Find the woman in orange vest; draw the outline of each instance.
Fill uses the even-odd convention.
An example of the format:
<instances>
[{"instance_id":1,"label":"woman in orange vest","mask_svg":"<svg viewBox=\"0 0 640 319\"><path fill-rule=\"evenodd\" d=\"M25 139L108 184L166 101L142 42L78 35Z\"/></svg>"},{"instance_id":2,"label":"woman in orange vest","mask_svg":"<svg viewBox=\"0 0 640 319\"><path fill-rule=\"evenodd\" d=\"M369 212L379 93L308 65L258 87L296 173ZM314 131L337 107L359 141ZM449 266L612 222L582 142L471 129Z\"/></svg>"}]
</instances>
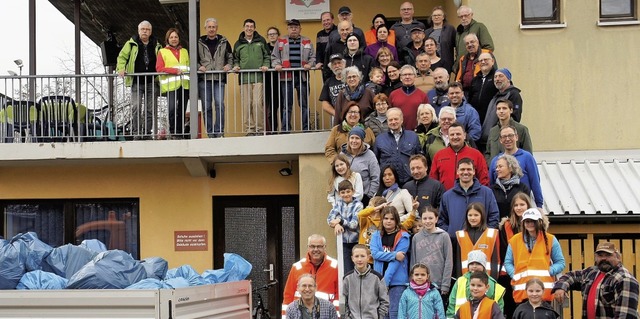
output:
<instances>
[{"instance_id":1,"label":"woman in orange vest","mask_svg":"<svg viewBox=\"0 0 640 319\"><path fill-rule=\"evenodd\" d=\"M487 227L485 209L483 203L475 202L467 205L465 223L462 230L456 232L457 241L459 247L455 262L457 274L463 275L468 272L468 264L467 257L469 253L474 250L481 250L486 256L487 263L484 266L487 273L495 279L498 279L499 261L499 254L497 249L498 231L499 230Z\"/></svg>"},{"instance_id":2,"label":"woman in orange vest","mask_svg":"<svg viewBox=\"0 0 640 319\"><path fill-rule=\"evenodd\" d=\"M184 118L186 103L189 97L189 55L187 50L181 47L178 30L174 28L170 28L167 32L165 37L166 47L159 50L156 65L156 72L167 73L159 76L160 84L161 94L167 94L168 106L169 128L172 138L181 139L187 137L184 127Z\"/></svg>"},{"instance_id":3,"label":"woman in orange vest","mask_svg":"<svg viewBox=\"0 0 640 319\"><path fill-rule=\"evenodd\" d=\"M514 235L509 241L509 245L507 249L504 266L507 273L511 278L511 284L513 288L513 296L516 303L521 303L527 299L526 290L526 284L530 279L538 277L543 283L544 289L543 300L550 302L554 299L551 293L555 279L555 276L561 273L565 266L565 260L559 243L555 236L547 233L545 227L542 215L538 208L530 208L525 211L522 216L522 232Z\"/></svg>"}]
</instances>

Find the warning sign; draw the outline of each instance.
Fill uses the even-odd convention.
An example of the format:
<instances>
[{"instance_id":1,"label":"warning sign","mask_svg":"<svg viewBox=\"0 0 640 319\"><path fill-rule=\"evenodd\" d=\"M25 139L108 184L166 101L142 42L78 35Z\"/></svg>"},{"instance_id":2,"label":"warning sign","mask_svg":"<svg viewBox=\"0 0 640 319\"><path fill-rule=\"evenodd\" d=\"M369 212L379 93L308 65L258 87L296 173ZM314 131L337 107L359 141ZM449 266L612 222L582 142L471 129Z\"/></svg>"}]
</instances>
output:
<instances>
[{"instance_id":1,"label":"warning sign","mask_svg":"<svg viewBox=\"0 0 640 319\"><path fill-rule=\"evenodd\" d=\"M175 231L174 233L175 251L208 251L208 234L206 230L201 231Z\"/></svg>"}]
</instances>

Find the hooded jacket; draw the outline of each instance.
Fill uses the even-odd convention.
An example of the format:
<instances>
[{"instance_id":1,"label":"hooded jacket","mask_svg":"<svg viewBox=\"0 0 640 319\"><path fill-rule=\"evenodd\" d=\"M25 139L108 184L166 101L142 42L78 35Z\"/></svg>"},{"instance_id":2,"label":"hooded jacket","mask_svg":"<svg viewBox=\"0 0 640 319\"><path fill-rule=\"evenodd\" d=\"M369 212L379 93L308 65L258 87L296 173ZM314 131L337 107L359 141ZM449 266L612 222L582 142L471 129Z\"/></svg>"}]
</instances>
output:
<instances>
[{"instance_id":1,"label":"hooded jacket","mask_svg":"<svg viewBox=\"0 0 640 319\"><path fill-rule=\"evenodd\" d=\"M479 115L480 123L484 123L485 116L486 116L489 103L498 91L494 84L493 80L496 68L494 63L494 66L485 77L481 71L472 79L468 101L477 111Z\"/></svg>"},{"instance_id":2,"label":"hooded jacket","mask_svg":"<svg viewBox=\"0 0 640 319\"><path fill-rule=\"evenodd\" d=\"M466 99L463 99L462 103L456 109L456 122L457 122L463 125L467 134L472 140L476 141L480 140L482 131L481 133L482 128L478 112L468 103Z\"/></svg>"},{"instance_id":3,"label":"hooded jacket","mask_svg":"<svg viewBox=\"0 0 640 319\"><path fill-rule=\"evenodd\" d=\"M518 149L513 155L518 162L524 175L520 178L520 182L528 186L534 197L533 199L537 207L542 207L543 203L543 196L540 183L540 177L536 161L530 152ZM493 158L489 168L490 174L490 180L493 185L497 177L496 168L498 156Z\"/></svg>"},{"instance_id":4,"label":"hooded jacket","mask_svg":"<svg viewBox=\"0 0 640 319\"><path fill-rule=\"evenodd\" d=\"M479 183L474 177L474 182L468 190L466 191L461 187L459 181L455 181L455 187L444 193L439 211L440 211L440 217L438 221L438 226L449 233L451 239L456 237L455 232L463 229L466 217L464 213L467 207L471 203L478 202L484 205L487 223L487 227L497 229L499 222L499 213L495 198L491 189Z\"/></svg>"},{"instance_id":5,"label":"hooded jacket","mask_svg":"<svg viewBox=\"0 0 640 319\"><path fill-rule=\"evenodd\" d=\"M384 274L384 280L387 287L396 286L405 286L409 283L408 272L408 261L406 257L401 261L396 260L396 252L402 252L407 253L410 246L410 237L409 233L403 230L399 230L396 234L394 241L394 245L390 251L387 251L383 248L381 231L378 231L373 234L369 244L374 261L374 270L378 272L382 273L384 268L384 264L389 263Z\"/></svg>"},{"instance_id":6,"label":"hooded jacket","mask_svg":"<svg viewBox=\"0 0 640 319\"><path fill-rule=\"evenodd\" d=\"M405 290L400 298L398 310L398 318L417 319L446 318L443 306L442 298L439 291L432 285L430 285L426 293L421 297L410 287Z\"/></svg>"},{"instance_id":7,"label":"hooded jacket","mask_svg":"<svg viewBox=\"0 0 640 319\"><path fill-rule=\"evenodd\" d=\"M370 56L364 53L362 49L358 49L354 54L350 54L347 48L343 53L344 58L346 62L345 67L356 66L362 73L362 78L361 83L367 83L369 80L369 73L371 69L374 65L374 59Z\"/></svg>"},{"instance_id":8,"label":"hooded jacket","mask_svg":"<svg viewBox=\"0 0 640 319\"><path fill-rule=\"evenodd\" d=\"M560 317L560 316L547 302L543 301L540 306L534 309L532 305L528 302L524 302L517 307L511 319L556 319Z\"/></svg>"},{"instance_id":9,"label":"hooded jacket","mask_svg":"<svg viewBox=\"0 0 640 319\"><path fill-rule=\"evenodd\" d=\"M356 268L344 276L343 283L342 295L340 299L345 301L345 318L352 319L382 319L388 313L389 307L389 301L388 290L381 274L367 266L367 270L361 274Z\"/></svg>"},{"instance_id":10,"label":"hooded jacket","mask_svg":"<svg viewBox=\"0 0 640 319\"><path fill-rule=\"evenodd\" d=\"M412 267L419 262L428 265L430 272L429 278L430 282L440 287L442 292L449 292L451 287L450 285L453 268L453 257L451 240L447 232L438 227L432 232L428 232L425 228L413 236L411 244L411 249L410 253L411 259L410 265Z\"/></svg>"},{"instance_id":11,"label":"hooded jacket","mask_svg":"<svg viewBox=\"0 0 640 319\"><path fill-rule=\"evenodd\" d=\"M497 92L488 105L484 122L482 124L482 135L481 140L487 142L491 128L498 124L499 121L496 112L498 100L506 99L512 102L514 107L511 116L516 122L520 122L522 113L522 107L523 101L518 88L512 85L503 92Z\"/></svg>"},{"instance_id":12,"label":"hooded jacket","mask_svg":"<svg viewBox=\"0 0 640 319\"><path fill-rule=\"evenodd\" d=\"M374 153L369 149L371 148L365 142L363 151L355 156L348 152L347 153L346 144L342 145L341 152L349 158L352 171L360 173L363 183L363 194L371 198L376 194L379 188L380 176L380 167Z\"/></svg>"},{"instance_id":13,"label":"hooded jacket","mask_svg":"<svg viewBox=\"0 0 640 319\"><path fill-rule=\"evenodd\" d=\"M495 49L492 38L487 28L484 24L472 19L470 23L467 27L462 26L461 24L457 26L456 43L457 53L456 62L461 57L467 53L466 47L464 41L464 37L471 33L475 34L478 38L480 47L480 49L486 49L492 52ZM457 70L456 65L454 65L454 72Z\"/></svg>"},{"instance_id":14,"label":"hooded jacket","mask_svg":"<svg viewBox=\"0 0 640 319\"><path fill-rule=\"evenodd\" d=\"M251 43L245 37L245 33L241 32L237 41L234 46L233 55L233 67L239 66L241 69L252 70L258 69L261 67L269 67L270 63L270 55L267 48L268 47L265 39L255 30ZM239 79L241 84L257 83L263 81L263 72L250 72L248 73L241 73Z\"/></svg>"},{"instance_id":15,"label":"hooded jacket","mask_svg":"<svg viewBox=\"0 0 640 319\"><path fill-rule=\"evenodd\" d=\"M225 65L233 66L233 55L231 46L226 37L219 34L216 35L217 41L216 52L212 55L206 42L207 37L206 35L202 36L198 39L198 64L205 67L207 71L222 70ZM226 73L217 73L215 74L208 74L203 78L208 81L213 80L219 81L220 80L226 83Z\"/></svg>"},{"instance_id":16,"label":"hooded jacket","mask_svg":"<svg viewBox=\"0 0 640 319\"><path fill-rule=\"evenodd\" d=\"M124 70L126 73L131 74L135 73L135 62L137 58L138 50L138 41L140 41L139 36L135 35L128 40L123 46L117 58L116 71L120 71ZM157 56L159 50L163 48L157 39L152 35L149 39L149 45L155 45L154 51ZM133 84L133 77L128 75L125 79L125 84L128 88ZM155 72L155 65L150 65L150 72Z\"/></svg>"}]
</instances>

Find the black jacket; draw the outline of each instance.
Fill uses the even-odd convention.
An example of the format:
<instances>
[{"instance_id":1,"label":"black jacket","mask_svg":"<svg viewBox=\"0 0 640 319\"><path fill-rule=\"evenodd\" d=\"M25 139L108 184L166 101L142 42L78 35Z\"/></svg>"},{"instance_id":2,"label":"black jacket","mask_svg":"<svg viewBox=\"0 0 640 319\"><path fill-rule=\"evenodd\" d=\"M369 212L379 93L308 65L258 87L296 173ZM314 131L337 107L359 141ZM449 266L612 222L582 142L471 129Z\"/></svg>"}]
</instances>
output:
<instances>
[{"instance_id":1,"label":"black jacket","mask_svg":"<svg viewBox=\"0 0 640 319\"><path fill-rule=\"evenodd\" d=\"M498 91L494 84L493 79L495 72L495 67L485 76L480 72L473 78L469 92L469 96L468 101L478 112L480 119L480 123L483 123L486 116L489 103Z\"/></svg>"}]
</instances>

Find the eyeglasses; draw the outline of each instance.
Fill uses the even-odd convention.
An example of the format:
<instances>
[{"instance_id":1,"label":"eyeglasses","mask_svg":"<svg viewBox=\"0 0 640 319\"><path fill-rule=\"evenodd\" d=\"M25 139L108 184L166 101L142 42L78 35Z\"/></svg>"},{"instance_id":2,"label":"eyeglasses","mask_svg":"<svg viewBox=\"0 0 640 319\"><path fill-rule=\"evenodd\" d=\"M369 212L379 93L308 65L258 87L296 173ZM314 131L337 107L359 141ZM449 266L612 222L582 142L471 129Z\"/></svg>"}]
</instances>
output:
<instances>
[{"instance_id":1,"label":"eyeglasses","mask_svg":"<svg viewBox=\"0 0 640 319\"><path fill-rule=\"evenodd\" d=\"M451 122L455 120L452 118L445 117L441 117L440 120L442 122Z\"/></svg>"},{"instance_id":2,"label":"eyeglasses","mask_svg":"<svg viewBox=\"0 0 640 319\"><path fill-rule=\"evenodd\" d=\"M347 76L347 79L357 79L360 77L357 75L351 75Z\"/></svg>"},{"instance_id":3,"label":"eyeglasses","mask_svg":"<svg viewBox=\"0 0 640 319\"><path fill-rule=\"evenodd\" d=\"M352 114L352 115L356 114L360 114L360 111L348 111L347 114Z\"/></svg>"},{"instance_id":4,"label":"eyeglasses","mask_svg":"<svg viewBox=\"0 0 640 319\"><path fill-rule=\"evenodd\" d=\"M458 18L466 18L471 16L471 14L467 13L469 14L464 14L458 15Z\"/></svg>"},{"instance_id":5,"label":"eyeglasses","mask_svg":"<svg viewBox=\"0 0 640 319\"><path fill-rule=\"evenodd\" d=\"M510 134L504 135L500 135L500 137L499 138L503 140L508 139L512 139L517 135L512 133Z\"/></svg>"},{"instance_id":6,"label":"eyeglasses","mask_svg":"<svg viewBox=\"0 0 640 319\"><path fill-rule=\"evenodd\" d=\"M483 59L478 59L479 62L488 62L492 60L488 58L487 58Z\"/></svg>"},{"instance_id":7,"label":"eyeglasses","mask_svg":"<svg viewBox=\"0 0 640 319\"><path fill-rule=\"evenodd\" d=\"M441 17L444 15L442 14L432 14L432 17Z\"/></svg>"},{"instance_id":8,"label":"eyeglasses","mask_svg":"<svg viewBox=\"0 0 640 319\"><path fill-rule=\"evenodd\" d=\"M415 9L411 8L402 8L399 10L404 11L412 11Z\"/></svg>"},{"instance_id":9,"label":"eyeglasses","mask_svg":"<svg viewBox=\"0 0 640 319\"><path fill-rule=\"evenodd\" d=\"M375 106L379 106L388 105L387 102L379 102L375 103Z\"/></svg>"},{"instance_id":10,"label":"eyeglasses","mask_svg":"<svg viewBox=\"0 0 640 319\"><path fill-rule=\"evenodd\" d=\"M266 35L271 36L277 36L280 34L276 33L269 33Z\"/></svg>"},{"instance_id":11,"label":"eyeglasses","mask_svg":"<svg viewBox=\"0 0 640 319\"><path fill-rule=\"evenodd\" d=\"M302 284L304 285L299 285L300 288L305 289L315 288L316 286L317 285L309 284Z\"/></svg>"},{"instance_id":12,"label":"eyeglasses","mask_svg":"<svg viewBox=\"0 0 640 319\"><path fill-rule=\"evenodd\" d=\"M410 77L415 75L412 73L408 73L410 74L401 74L401 77Z\"/></svg>"},{"instance_id":13,"label":"eyeglasses","mask_svg":"<svg viewBox=\"0 0 640 319\"><path fill-rule=\"evenodd\" d=\"M319 249L317 250L324 249L326 245L308 245L308 248L312 250Z\"/></svg>"}]
</instances>

